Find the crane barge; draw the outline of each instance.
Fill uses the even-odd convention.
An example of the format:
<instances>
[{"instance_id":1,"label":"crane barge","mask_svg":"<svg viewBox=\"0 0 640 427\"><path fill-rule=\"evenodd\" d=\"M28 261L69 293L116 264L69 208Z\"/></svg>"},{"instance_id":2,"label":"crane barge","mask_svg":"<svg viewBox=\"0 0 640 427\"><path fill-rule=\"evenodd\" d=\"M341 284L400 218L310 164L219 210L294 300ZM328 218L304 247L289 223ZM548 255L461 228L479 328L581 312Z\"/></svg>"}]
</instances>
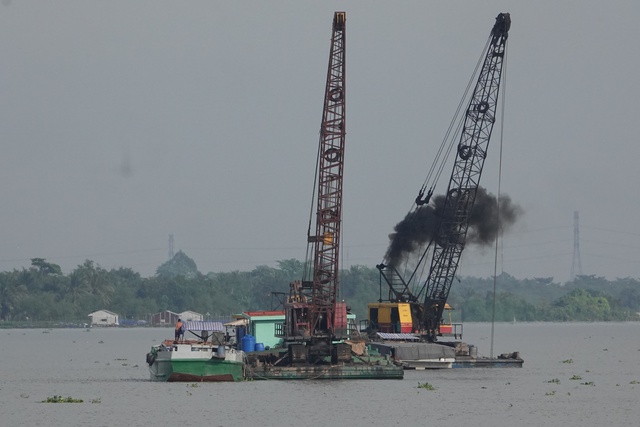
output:
<instances>
[{"instance_id":1,"label":"crane barge","mask_svg":"<svg viewBox=\"0 0 640 427\"><path fill-rule=\"evenodd\" d=\"M522 362L517 352L501 355L498 360L479 360L474 352L474 347L462 343L462 325L444 320L445 310L450 309L447 300L467 238L470 224L470 218L477 196L482 190L479 184L496 116L498 97L511 19L509 13L501 13L497 17L490 34L476 83L463 119L453 167L446 193L433 201L434 183L430 187L425 183L416 197L414 210L407 215L407 221L432 223L427 246L409 278L405 280L398 268L399 255L390 250L381 264L377 265L382 279L389 287L388 301L369 304L369 327L373 337L384 340L377 347L384 353L393 354L407 366L417 368L452 367L457 361L464 364L521 366ZM431 260L427 278L421 285L415 286L414 280L428 258L427 253L431 253ZM449 342L437 342L440 337L454 338Z\"/></svg>"},{"instance_id":2,"label":"crane barge","mask_svg":"<svg viewBox=\"0 0 640 427\"><path fill-rule=\"evenodd\" d=\"M317 162L317 191L314 195L316 223L313 233L310 226L307 235L307 241L313 256L313 269L303 279L290 283L290 293L284 305L285 321L276 325L275 335L282 338L285 345L285 351L267 354L252 354L248 357L247 376L254 379L402 379L404 369L388 357L383 356L375 357L353 349L362 345L351 343L352 336L348 328L346 303L338 301L339 257L342 215L342 196L346 126L346 92L345 69L346 39L346 12L334 12L331 45L326 83Z\"/></svg>"}]
</instances>

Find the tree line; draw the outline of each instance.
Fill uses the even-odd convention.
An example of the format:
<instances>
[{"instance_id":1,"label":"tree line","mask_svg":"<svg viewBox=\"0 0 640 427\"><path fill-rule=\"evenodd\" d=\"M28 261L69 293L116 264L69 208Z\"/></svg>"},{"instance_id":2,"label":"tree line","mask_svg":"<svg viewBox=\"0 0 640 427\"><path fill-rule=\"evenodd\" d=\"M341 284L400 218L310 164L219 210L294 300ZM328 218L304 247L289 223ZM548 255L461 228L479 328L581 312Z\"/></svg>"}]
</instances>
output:
<instances>
[{"instance_id":1,"label":"tree line","mask_svg":"<svg viewBox=\"0 0 640 427\"><path fill-rule=\"evenodd\" d=\"M77 323L87 322L89 313L105 308L119 314L121 320L149 320L152 314L165 310L179 312L190 310L209 315L211 319L228 319L233 312L281 309L281 303L289 291L289 282L303 278L305 263L295 259L277 261L277 267L258 266L252 270L202 274L197 269L195 262L181 251L170 260L158 267L154 276L144 277L129 268L105 269L88 259L68 274L63 274L59 266L40 258L32 258L30 268L0 272L0 319L4 324L48 322ZM631 278L619 278L613 281L597 276L579 276L571 282L557 283L550 276L519 280L505 273L495 278L458 277L452 286L448 301L453 306L456 320L481 322L490 321L618 321L637 320L640 309L640 280ZM367 318L367 304L388 297L388 288L382 283L377 269L365 266L352 266L340 272L339 294L360 320Z\"/></svg>"}]
</instances>

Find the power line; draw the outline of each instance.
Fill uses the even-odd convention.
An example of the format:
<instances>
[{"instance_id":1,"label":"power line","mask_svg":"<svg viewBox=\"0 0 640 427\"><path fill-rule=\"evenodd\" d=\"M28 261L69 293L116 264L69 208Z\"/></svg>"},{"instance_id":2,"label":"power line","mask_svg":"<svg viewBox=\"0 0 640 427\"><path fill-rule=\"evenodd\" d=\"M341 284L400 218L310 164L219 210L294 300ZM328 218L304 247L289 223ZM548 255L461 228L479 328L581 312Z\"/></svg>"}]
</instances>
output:
<instances>
[{"instance_id":1,"label":"power line","mask_svg":"<svg viewBox=\"0 0 640 427\"><path fill-rule=\"evenodd\" d=\"M174 257L174 238L173 234L170 234L169 237L169 247L168 258L170 262Z\"/></svg>"}]
</instances>

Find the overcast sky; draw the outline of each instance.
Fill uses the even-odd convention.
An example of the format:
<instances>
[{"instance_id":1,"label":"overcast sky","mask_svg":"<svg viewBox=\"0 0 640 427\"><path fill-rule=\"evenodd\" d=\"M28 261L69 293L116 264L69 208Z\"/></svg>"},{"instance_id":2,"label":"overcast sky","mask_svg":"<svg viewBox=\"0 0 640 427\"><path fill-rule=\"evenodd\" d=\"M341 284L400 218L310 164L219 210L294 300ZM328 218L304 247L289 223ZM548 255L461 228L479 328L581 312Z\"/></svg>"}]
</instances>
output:
<instances>
[{"instance_id":1,"label":"overcast sky","mask_svg":"<svg viewBox=\"0 0 640 427\"><path fill-rule=\"evenodd\" d=\"M105 268L129 267L148 277L169 257L169 235L174 235L174 251L182 250L195 261L201 273L244 270L290 258L304 259L333 14L337 10L347 11L347 126L343 219L343 265L375 265L382 260L393 228L411 208L499 12L509 12L512 18L506 71L504 123L495 126L481 185L497 193L500 141L502 137L502 190L526 212L510 233L504 235L498 269L519 278L553 276L557 282L569 280L574 252L574 211L579 211L581 273L608 277L640 277L639 117L640 1L584 1L288 1L66 1L1 0L0 13L0 271L25 268L35 256L59 264L66 274L89 258ZM458 274L490 277L494 268L494 249L467 248Z\"/></svg>"}]
</instances>

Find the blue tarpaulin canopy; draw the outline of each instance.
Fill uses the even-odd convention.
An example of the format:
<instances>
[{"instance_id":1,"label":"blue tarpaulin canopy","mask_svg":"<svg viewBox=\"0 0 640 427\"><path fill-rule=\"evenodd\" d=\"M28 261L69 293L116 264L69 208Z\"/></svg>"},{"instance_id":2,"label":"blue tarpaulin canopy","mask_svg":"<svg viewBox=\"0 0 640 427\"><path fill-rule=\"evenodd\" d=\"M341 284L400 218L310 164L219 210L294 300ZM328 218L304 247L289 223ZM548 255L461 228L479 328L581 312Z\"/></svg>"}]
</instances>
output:
<instances>
[{"instance_id":1,"label":"blue tarpaulin canopy","mask_svg":"<svg viewBox=\"0 0 640 427\"><path fill-rule=\"evenodd\" d=\"M185 326L186 330L199 332L203 331L222 332L225 330L222 322L202 321L186 321Z\"/></svg>"}]
</instances>

